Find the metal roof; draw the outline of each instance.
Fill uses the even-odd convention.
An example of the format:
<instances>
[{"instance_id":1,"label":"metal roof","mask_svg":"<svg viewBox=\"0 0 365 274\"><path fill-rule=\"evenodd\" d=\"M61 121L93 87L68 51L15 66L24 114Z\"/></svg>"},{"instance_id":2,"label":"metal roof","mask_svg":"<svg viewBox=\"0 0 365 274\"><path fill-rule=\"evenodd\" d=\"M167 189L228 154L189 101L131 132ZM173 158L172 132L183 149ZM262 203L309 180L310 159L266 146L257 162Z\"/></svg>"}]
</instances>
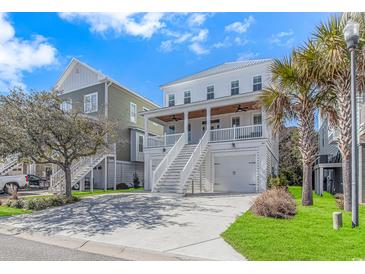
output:
<instances>
[{"instance_id":1,"label":"metal roof","mask_svg":"<svg viewBox=\"0 0 365 274\"><path fill-rule=\"evenodd\" d=\"M257 60L236 61L234 62L227 62L210 68L191 75L179 79L168 83L161 86L161 88L169 86L176 84L190 81L194 80L225 72L237 70L259 64L272 62L273 59L259 59Z\"/></svg>"}]
</instances>

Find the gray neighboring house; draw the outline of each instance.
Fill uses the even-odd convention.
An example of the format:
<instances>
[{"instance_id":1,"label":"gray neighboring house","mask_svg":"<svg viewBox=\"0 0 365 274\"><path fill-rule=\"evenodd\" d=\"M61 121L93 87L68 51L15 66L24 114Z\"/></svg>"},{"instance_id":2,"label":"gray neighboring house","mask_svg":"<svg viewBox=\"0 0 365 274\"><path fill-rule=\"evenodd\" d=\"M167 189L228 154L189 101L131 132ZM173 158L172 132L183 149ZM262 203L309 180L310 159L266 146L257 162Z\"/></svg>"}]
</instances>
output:
<instances>
[{"instance_id":1,"label":"gray neighboring house","mask_svg":"<svg viewBox=\"0 0 365 274\"><path fill-rule=\"evenodd\" d=\"M87 161L83 160L79 165L78 169L72 175L74 188L88 189L98 188L100 189L115 188L117 184L122 183L132 184L135 173L142 183L144 180L144 157L143 153L144 141L143 119L138 113L144 111L159 108L157 104L128 89L112 79L84 63L74 58L67 67L62 75L54 87L54 89L62 92L61 96L64 100L62 107L66 110L80 111L93 118L98 119L106 119L117 124L116 132L116 136L109 136L108 142L114 150L104 155L96 155ZM51 177L51 186L56 189L62 179L62 171L54 171ZM161 126L151 122L149 126L149 134L153 136L162 134L163 130Z\"/></svg>"},{"instance_id":2,"label":"gray neighboring house","mask_svg":"<svg viewBox=\"0 0 365 274\"><path fill-rule=\"evenodd\" d=\"M316 194L322 194L324 190L333 193L343 193L342 168L342 163L341 154L338 147L339 133L339 129L336 127L331 127L328 122L328 119L319 114L319 132L318 136L319 148L319 154L314 166L314 186ZM358 106L357 110L358 124L358 135L359 145L358 149L359 155L359 160L357 164L358 172L359 203L365 203L365 104L363 99L360 95L357 99Z\"/></svg>"}]
</instances>

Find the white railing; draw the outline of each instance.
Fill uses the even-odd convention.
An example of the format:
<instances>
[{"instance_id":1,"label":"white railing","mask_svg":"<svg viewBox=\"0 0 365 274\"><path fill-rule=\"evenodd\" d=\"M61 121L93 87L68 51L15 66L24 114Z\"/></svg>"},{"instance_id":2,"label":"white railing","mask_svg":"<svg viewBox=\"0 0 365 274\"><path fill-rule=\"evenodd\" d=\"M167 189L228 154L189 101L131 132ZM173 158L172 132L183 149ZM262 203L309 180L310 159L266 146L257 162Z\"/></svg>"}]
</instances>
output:
<instances>
[{"instance_id":1,"label":"white railing","mask_svg":"<svg viewBox=\"0 0 365 274\"><path fill-rule=\"evenodd\" d=\"M0 174L7 170L13 166L18 162L19 154L14 154L5 158L3 162L0 166Z\"/></svg>"},{"instance_id":2,"label":"white railing","mask_svg":"<svg viewBox=\"0 0 365 274\"><path fill-rule=\"evenodd\" d=\"M192 172L197 162L206 148L209 142L209 130L207 130L202 137L193 152L189 159L182 170L180 174L180 188L183 189L186 182L188 178Z\"/></svg>"},{"instance_id":3,"label":"white railing","mask_svg":"<svg viewBox=\"0 0 365 274\"><path fill-rule=\"evenodd\" d=\"M107 155L115 155L116 153L116 144L113 144L112 146L101 150L94 155L80 158L79 160L74 162L71 166L71 176L72 184L78 183L76 182L78 181L74 181L78 174L82 168L92 168L98 163ZM65 179L65 174L63 170L59 169L51 176L50 181L50 185L52 189L59 187L62 191L62 183L64 183Z\"/></svg>"},{"instance_id":4,"label":"white railing","mask_svg":"<svg viewBox=\"0 0 365 274\"><path fill-rule=\"evenodd\" d=\"M184 132L179 138L175 144L169 151L156 168L153 172L153 184L152 191L153 191L155 186L162 176L166 171L170 165L175 159L182 149L186 143L186 136Z\"/></svg>"},{"instance_id":5,"label":"white railing","mask_svg":"<svg viewBox=\"0 0 365 274\"><path fill-rule=\"evenodd\" d=\"M250 139L259 138L263 137L263 134L262 125L252 125L250 126L246 126L227 128L218 129L210 130L210 141L213 142L228 141L235 140L239 140Z\"/></svg>"},{"instance_id":6,"label":"white railing","mask_svg":"<svg viewBox=\"0 0 365 274\"><path fill-rule=\"evenodd\" d=\"M136 161L143 162L144 160L144 153L142 152L137 152L136 155Z\"/></svg>"},{"instance_id":7,"label":"white railing","mask_svg":"<svg viewBox=\"0 0 365 274\"><path fill-rule=\"evenodd\" d=\"M164 146L172 146L176 144L176 143L182 135L182 133L177 133L179 134L168 134L161 136L148 136L145 148L161 147Z\"/></svg>"}]
</instances>

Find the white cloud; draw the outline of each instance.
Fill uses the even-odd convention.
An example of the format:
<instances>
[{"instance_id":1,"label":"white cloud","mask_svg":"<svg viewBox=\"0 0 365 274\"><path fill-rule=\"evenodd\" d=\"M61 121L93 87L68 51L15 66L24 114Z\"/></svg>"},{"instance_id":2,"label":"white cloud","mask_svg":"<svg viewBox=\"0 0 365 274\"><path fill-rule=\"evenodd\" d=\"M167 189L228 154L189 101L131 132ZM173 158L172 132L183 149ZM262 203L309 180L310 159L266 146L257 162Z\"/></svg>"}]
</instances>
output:
<instances>
[{"instance_id":1,"label":"white cloud","mask_svg":"<svg viewBox=\"0 0 365 274\"><path fill-rule=\"evenodd\" d=\"M289 31L285 32L284 31L274 34L269 38L269 42L270 44L274 44L278 46L291 47L293 44L294 40L293 36L294 34L293 30L290 29Z\"/></svg>"},{"instance_id":2,"label":"white cloud","mask_svg":"<svg viewBox=\"0 0 365 274\"><path fill-rule=\"evenodd\" d=\"M243 39L240 37L236 37L234 40L235 44L239 46L242 46L248 44L248 40L244 39Z\"/></svg>"},{"instance_id":3,"label":"white cloud","mask_svg":"<svg viewBox=\"0 0 365 274\"><path fill-rule=\"evenodd\" d=\"M159 30L166 25L162 22L163 13L147 13L142 15L133 13L60 13L59 16L63 19L70 22L81 21L85 21L90 27L90 31L103 34L108 33L106 32L111 31L118 35L125 33L134 36L139 36L145 38L150 38Z\"/></svg>"},{"instance_id":4,"label":"white cloud","mask_svg":"<svg viewBox=\"0 0 365 274\"><path fill-rule=\"evenodd\" d=\"M207 29L203 29L201 30L200 30L198 34L192 37L191 41L194 42L202 42L206 41L208 36L209 30Z\"/></svg>"},{"instance_id":5,"label":"white cloud","mask_svg":"<svg viewBox=\"0 0 365 274\"><path fill-rule=\"evenodd\" d=\"M238 57L237 60L239 61L243 61L253 59L258 57L259 55L259 54L255 52L251 52L250 51L246 52L243 52L239 54L238 53Z\"/></svg>"},{"instance_id":6,"label":"white cloud","mask_svg":"<svg viewBox=\"0 0 365 274\"><path fill-rule=\"evenodd\" d=\"M173 41L171 40L164 40L166 41L162 41L160 45L160 50L164 52L171 52L173 49Z\"/></svg>"},{"instance_id":7,"label":"white cloud","mask_svg":"<svg viewBox=\"0 0 365 274\"><path fill-rule=\"evenodd\" d=\"M0 13L0 85L1 89L14 86L16 85L24 87L22 80L23 72L30 72L36 69L51 65L57 63L56 55L57 51L54 46L47 42L47 39L39 35L34 36L32 40L25 40L15 36L15 29L8 20L7 15L3 13Z\"/></svg>"},{"instance_id":8,"label":"white cloud","mask_svg":"<svg viewBox=\"0 0 365 274\"><path fill-rule=\"evenodd\" d=\"M245 18L243 22L239 22L239 21L233 23L226 26L225 27L225 31L230 32L236 32L241 34L247 32L247 31L252 24L253 22L254 24L255 20L253 16L248 16L250 17Z\"/></svg>"},{"instance_id":9,"label":"white cloud","mask_svg":"<svg viewBox=\"0 0 365 274\"><path fill-rule=\"evenodd\" d=\"M200 43L195 42L190 45L189 44L189 49L193 52L198 55L204 55L209 53L210 52L209 49L203 47Z\"/></svg>"},{"instance_id":10,"label":"white cloud","mask_svg":"<svg viewBox=\"0 0 365 274\"><path fill-rule=\"evenodd\" d=\"M201 26L206 20L207 16L207 14L197 13L193 13L188 19L188 25L191 27L197 26Z\"/></svg>"}]
</instances>

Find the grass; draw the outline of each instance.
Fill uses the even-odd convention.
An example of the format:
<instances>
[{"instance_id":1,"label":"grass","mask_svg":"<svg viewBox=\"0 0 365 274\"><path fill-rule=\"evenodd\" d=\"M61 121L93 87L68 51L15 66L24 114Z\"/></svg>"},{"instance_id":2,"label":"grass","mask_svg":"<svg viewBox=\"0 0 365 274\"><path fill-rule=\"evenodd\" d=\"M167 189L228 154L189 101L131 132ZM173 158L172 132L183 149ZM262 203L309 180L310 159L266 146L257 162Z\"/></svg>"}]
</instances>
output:
<instances>
[{"instance_id":1,"label":"grass","mask_svg":"<svg viewBox=\"0 0 365 274\"><path fill-rule=\"evenodd\" d=\"M33 211L27 210L14 208L6 206L2 205L4 206L0 206L0 217L4 217L17 215L22 214L30 213Z\"/></svg>"},{"instance_id":2,"label":"grass","mask_svg":"<svg viewBox=\"0 0 365 274\"><path fill-rule=\"evenodd\" d=\"M301 187L290 187L290 191L296 199L297 205L297 215L291 219L275 219L255 216L249 211L244 214L235 221L221 236L237 250L237 251L250 260L336 260L365 260L365 207L360 205L359 212L360 217L359 221L360 225L357 229L351 229L351 213L345 212L343 214L344 227L338 231L332 230L332 213L339 210L332 195L326 193L321 197L314 194L314 205L307 207L301 206Z\"/></svg>"}]
</instances>

